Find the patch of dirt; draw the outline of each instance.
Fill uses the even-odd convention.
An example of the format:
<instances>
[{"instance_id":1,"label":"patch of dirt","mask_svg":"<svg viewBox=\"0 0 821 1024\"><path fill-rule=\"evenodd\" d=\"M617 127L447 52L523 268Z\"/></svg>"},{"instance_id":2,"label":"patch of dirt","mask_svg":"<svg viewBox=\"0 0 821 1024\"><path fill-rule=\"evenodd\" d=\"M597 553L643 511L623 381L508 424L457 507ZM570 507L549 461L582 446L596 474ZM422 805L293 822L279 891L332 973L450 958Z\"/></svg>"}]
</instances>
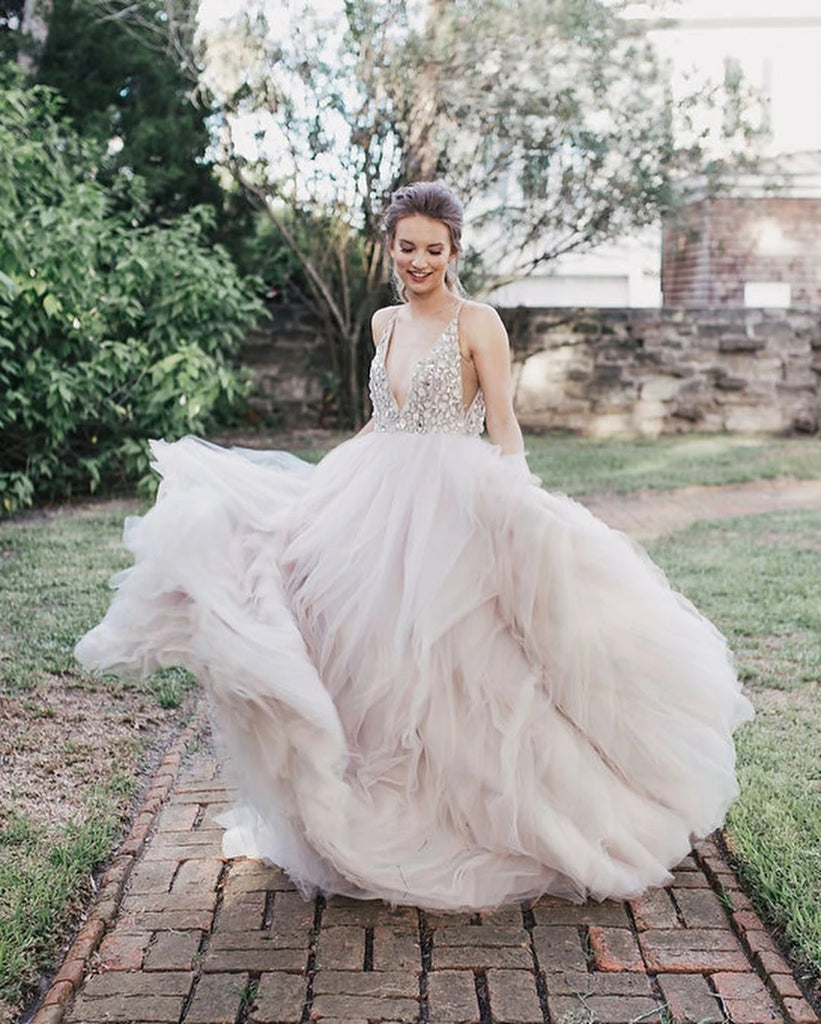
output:
<instances>
[{"instance_id":1,"label":"patch of dirt","mask_svg":"<svg viewBox=\"0 0 821 1024\"><path fill-rule=\"evenodd\" d=\"M610 525L644 541L653 540L702 520L723 519L789 509L821 508L821 480L777 480L727 486L694 486L666 492L643 491L635 494L586 496L581 500L592 511Z\"/></svg>"},{"instance_id":2,"label":"patch of dirt","mask_svg":"<svg viewBox=\"0 0 821 1024\"><path fill-rule=\"evenodd\" d=\"M25 509L14 515L13 521L29 523L50 521L55 519L80 517L90 514L98 514L102 510L113 515L118 515L122 519L126 515L136 513L141 506L140 501L132 496L126 497L114 497L110 495L94 498L84 497L72 499L67 499L58 505L41 504L29 509Z\"/></svg>"},{"instance_id":3,"label":"patch of dirt","mask_svg":"<svg viewBox=\"0 0 821 1024\"><path fill-rule=\"evenodd\" d=\"M781 710L785 708L801 708L809 711L815 709L817 702L817 694L810 688L801 690L795 689L766 688L756 691L755 696L756 707L760 711Z\"/></svg>"},{"instance_id":4,"label":"patch of dirt","mask_svg":"<svg viewBox=\"0 0 821 1024\"><path fill-rule=\"evenodd\" d=\"M150 773L156 760L185 716L184 709L162 710L144 692L117 686L86 687L54 676L48 684L26 694L0 696L0 806L28 816L35 826L55 833L69 822L87 814L89 796L97 787L111 792L112 783L128 803Z\"/></svg>"},{"instance_id":5,"label":"patch of dirt","mask_svg":"<svg viewBox=\"0 0 821 1024\"><path fill-rule=\"evenodd\" d=\"M161 710L149 693L114 681L86 677L82 682L70 675L66 677L52 676L35 690L17 694L0 693L0 827L14 823L15 815L27 818L41 839L56 839L69 823L86 821L99 793L108 809L118 811L121 823L120 836L124 836L162 755L180 726L193 714L196 695L179 708ZM56 960L59 964L82 917L83 903L93 897L91 879L68 910L69 920L59 936L60 949ZM17 1019L23 1004L11 1005L0 999L0 1021ZM48 987L49 976L43 973L38 991L26 994L33 1006Z\"/></svg>"}]
</instances>

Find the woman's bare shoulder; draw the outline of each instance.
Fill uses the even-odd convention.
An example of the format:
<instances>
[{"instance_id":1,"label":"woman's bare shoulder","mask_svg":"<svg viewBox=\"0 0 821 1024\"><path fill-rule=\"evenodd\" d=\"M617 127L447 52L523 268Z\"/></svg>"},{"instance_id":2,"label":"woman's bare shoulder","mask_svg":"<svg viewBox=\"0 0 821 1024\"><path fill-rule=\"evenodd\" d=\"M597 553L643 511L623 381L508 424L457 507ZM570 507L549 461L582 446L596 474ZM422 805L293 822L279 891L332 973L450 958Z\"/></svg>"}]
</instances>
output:
<instances>
[{"instance_id":1,"label":"woman's bare shoulder","mask_svg":"<svg viewBox=\"0 0 821 1024\"><path fill-rule=\"evenodd\" d=\"M401 305L390 305L392 306L383 307L375 311L372 316L371 321L372 332L375 340L379 339L391 320L397 313Z\"/></svg>"},{"instance_id":2,"label":"woman's bare shoulder","mask_svg":"<svg viewBox=\"0 0 821 1024\"><path fill-rule=\"evenodd\" d=\"M466 300L460 312L460 327L466 336L475 342L488 341L492 343L494 339L507 339L506 331L503 323L496 309L489 304L468 300Z\"/></svg>"}]
</instances>

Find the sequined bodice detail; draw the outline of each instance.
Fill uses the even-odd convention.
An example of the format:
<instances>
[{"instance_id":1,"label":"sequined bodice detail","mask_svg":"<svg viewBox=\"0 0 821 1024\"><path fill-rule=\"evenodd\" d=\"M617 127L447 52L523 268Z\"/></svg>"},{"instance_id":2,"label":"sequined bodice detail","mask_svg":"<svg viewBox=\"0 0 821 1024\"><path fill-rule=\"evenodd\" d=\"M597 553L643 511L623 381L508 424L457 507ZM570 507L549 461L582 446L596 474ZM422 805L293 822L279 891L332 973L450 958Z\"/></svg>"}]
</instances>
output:
<instances>
[{"instance_id":1,"label":"sequined bodice detail","mask_svg":"<svg viewBox=\"0 0 821 1024\"><path fill-rule=\"evenodd\" d=\"M371 364L369 385L374 419L374 428L377 432L450 433L477 436L483 432L485 412L484 398L480 388L466 411L463 402L461 358L458 340L458 308L453 318L425 355L415 365L410 377L405 404L399 406L390 387L386 365L387 350L393 327L392 319L379 342Z\"/></svg>"}]
</instances>

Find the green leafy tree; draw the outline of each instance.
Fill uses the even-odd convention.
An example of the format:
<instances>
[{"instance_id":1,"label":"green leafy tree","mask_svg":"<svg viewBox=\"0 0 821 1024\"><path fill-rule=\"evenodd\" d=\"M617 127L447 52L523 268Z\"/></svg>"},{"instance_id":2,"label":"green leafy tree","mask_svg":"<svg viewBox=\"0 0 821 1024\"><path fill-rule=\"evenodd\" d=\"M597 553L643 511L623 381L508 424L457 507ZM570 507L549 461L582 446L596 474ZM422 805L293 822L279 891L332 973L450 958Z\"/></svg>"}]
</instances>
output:
<instances>
[{"instance_id":1,"label":"green leafy tree","mask_svg":"<svg viewBox=\"0 0 821 1024\"><path fill-rule=\"evenodd\" d=\"M215 207L216 219L210 237L226 246L240 267L256 266L260 276L270 267L272 276L266 279L267 291L283 294L282 267L290 260L280 239L264 246L258 216L228 176L218 182L210 158L210 99L200 82L201 63L196 37L198 0L27 0L9 0L0 7L0 43L22 58L32 80L56 88L66 100L65 110L81 134L100 140L97 179L117 191L118 179L136 174L143 178L144 216L159 222L205 202Z\"/></svg>"},{"instance_id":2,"label":"green leafy tree","mask_svg":"<svg viewBox=\"0 0 821 1024\"><path fill-rule=\"evenodd\" d=\"M3 0L0 4L0 60L14 58L17 51L17 35L22 20L24 4L23 0Z\"/></svg>"},{"instance_id":3,"label":"green leafy tree","mask_svg":"<svg viewBox=\"0 0 821 1024\"><path fill-rule=\"evenodd\" d=\"M198 69L195 58L196 0L52 0L38 6L43 23L43 38L31 37L20 13L10 7L5 18L0 11L0 26L6 21L6 43L29 55L31 72L36 82L53 87L66 99L66 112L82 135L95 137L104 144L99 157L99 177L102 182L113 182L119 174L138 175L143 179L148 210L154 219L173 216L203 202L221 206L221 193L207 158L210 110L198 88Z\"/></svg>"},{"instance_id":4,"label":"green leafy tree","mask_svg":"<svg viewBox=\"0 0 821 1024\"><path fill-rule=\"evenodd\" d=\"M62 117L60 99L43 86L26 89L8 80L0 83L0 206L6 215L0 237L0 492L6 512L30 504L33 499L92 492L99 484L132 479L148 472L145 438L203 431L226 416L244 394L244 386L232 363L236 345L263 311L251 285L240 278L228 254L208 241L212 216L208 207L197 207L166 226L140 224L128 202L141 204L140 181L121 182L118 200L96 180L98 146L78 135Z\"/></svg>"}]
</instances>

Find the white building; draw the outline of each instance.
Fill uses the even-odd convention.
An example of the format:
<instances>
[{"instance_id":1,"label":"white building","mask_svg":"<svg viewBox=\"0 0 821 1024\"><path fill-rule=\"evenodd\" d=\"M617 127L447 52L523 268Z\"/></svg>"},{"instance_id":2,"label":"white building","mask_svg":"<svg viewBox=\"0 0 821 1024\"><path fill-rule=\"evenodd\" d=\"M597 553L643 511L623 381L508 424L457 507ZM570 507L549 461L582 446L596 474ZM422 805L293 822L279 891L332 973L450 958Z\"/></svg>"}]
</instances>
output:
<instances>
[{"instance_id":1,"label":"white building","mask_svg":"<svg viewBox=\"0 0 821 1024\"><path fill-rule=\"evenodd\" d=\"M668 63L674 97L683 95L704 82L719 83L740 75L761 98L764 133L758 144L758 153L765 157L821 151L821 116L817 113L821 92L821 0L724 0L669 0L661 6L633 5L625 15L642 21L660 56ZM622 307L660 306L661 227L584 254L569 254L553 262L549 270L498 289L491 298L500 305ZM732 109L713 113L717 121L735 116Z\"/></svg>"}]
</instances>

